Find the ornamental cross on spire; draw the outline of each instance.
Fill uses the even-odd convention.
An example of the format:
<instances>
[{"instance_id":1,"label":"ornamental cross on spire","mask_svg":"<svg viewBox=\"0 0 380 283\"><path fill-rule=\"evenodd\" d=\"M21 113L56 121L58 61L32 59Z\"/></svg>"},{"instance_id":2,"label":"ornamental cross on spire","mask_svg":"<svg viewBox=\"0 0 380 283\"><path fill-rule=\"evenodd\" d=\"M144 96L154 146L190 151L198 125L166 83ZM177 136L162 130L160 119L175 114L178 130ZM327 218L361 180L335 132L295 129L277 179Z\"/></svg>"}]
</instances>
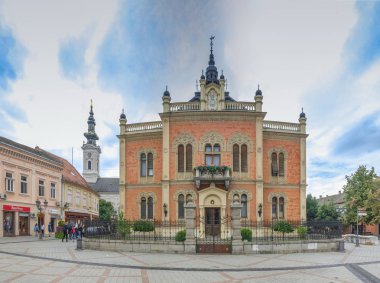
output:
<instances>
[{"instance_id":1,"label":"ornamental cross on spire","mask_svg":"<svg viewBox=\"0 0 380 283\"><path fill-rule=\"evenodd\" d=\"M211 50L210 50L212 54L213 50L212 48L213 46L213 41L215 38L216 37L212 35L210 38L210 42Z\"/></svg>"}]
</instances>

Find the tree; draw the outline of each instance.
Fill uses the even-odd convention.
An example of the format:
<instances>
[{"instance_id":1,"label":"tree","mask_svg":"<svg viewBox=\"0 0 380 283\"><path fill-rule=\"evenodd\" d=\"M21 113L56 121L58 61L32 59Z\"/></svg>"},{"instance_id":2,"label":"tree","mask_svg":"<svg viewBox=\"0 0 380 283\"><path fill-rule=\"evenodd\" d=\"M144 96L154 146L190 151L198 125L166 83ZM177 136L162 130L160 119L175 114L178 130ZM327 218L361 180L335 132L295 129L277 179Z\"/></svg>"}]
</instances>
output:
<instances>
[{"instance_id":1,"label":"tree","mask_svg":"<svg viewBox=\"0 0 380 283\"><path fill-rule=\"evenodd\" d=\"M340 215L336 210L336 208L333 202L328 202L327 204L325 203L321 205L318 209L317 216L317 220L321 220L328 221L338 220Z\"/></svg>"},{"instance_id":2,"label":"tree","mask_svg":"<svg viewBox=\"0 0 380 283\"><path fill-rule=\"evenodd\" d=\"M284 239L285 232L286 233L291 233L295 230L294 229L290 223L286 221L279 221L273 226L273 230L277 232L282 232L283 238Z\"/></svg>"},{"instance_id":3,"label":"tree","mask_svg":"<svg viewBox=\"0 0 380 283\"><path fill-rule=\"evenodd\" d=\"M111 220L112 217L114 213L114 209L112 203L102 199L100 199L99 202L99 216L100 220Z\"/></svg>"},{"instance_id":4,"label":"tree","mask_svg":"<svg viewBox=\"0 0 380 283\"><path fill-rule=\"evenodd\" d=\"M349 176L346 176L347 184L343 188L345 194L344 198L346 211L345 216L345 221L348 223L355 223L357 215L357 208L367 208L368 201L370 196L375 193L376 189L375 179L376 175L373 166L369 171L366 166L360 165L356 172ZM366 217L361 217L361 221L367 224L371 223L375 217L369 209Z\"/></svg>"},{"instance_id":5,"label":"tree","mask_svg":"<svg viewBox=\"0 0 380 283\"><path fill-rule=\"evenodd\" d=\"M315 197L314 196L313 198L311 194L308 194L306 200L307 219L308 220L313 220L317 217L318 209L318 203Z\"/></svg>"},{"instance_id":6,"label":"tree","mask_svg":"<svg viewBox=\"0 0 380 283\"><path fill-rule=\"evenodd\" d=\"M371 221L372 224L376 223L380 223L380 179L375 180L375 187L374 191L369 194L368 198L365 202L365 206L369 211L373 217Z\"/></svg>"}]
</instances>

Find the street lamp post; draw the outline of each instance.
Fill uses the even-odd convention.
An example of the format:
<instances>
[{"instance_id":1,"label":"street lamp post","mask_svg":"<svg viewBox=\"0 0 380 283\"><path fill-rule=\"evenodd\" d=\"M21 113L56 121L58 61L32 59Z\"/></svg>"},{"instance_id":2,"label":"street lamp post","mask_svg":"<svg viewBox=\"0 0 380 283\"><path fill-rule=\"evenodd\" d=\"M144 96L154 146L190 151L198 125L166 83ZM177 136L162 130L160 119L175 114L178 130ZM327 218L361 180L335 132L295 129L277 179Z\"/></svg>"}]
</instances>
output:
<instances>
[{"instance_id":1,"label":"street lamp post","mask_svg":"<svg viewBox=\"0 0 380 283\"><path fill-rule=\"evenodd\" d=\"M359 247L360 246L359 241L358 226L359 209L357 206L357 217L356 221L357 219L356 228L356 247Z\"/></svg>"},{"instance_id":2,"label":"street lamp post","mask_svg":"<svg viewBox=\"0 0 380 283\"><path fill-rule=\"evenodd\" d=\"M41 204L41 202L38 198L35 203L36 203L36 206L39 212L38 217L38 225L40 230L41 226L40 219L41 219L40 217L42 213L43 208ZM48 201L45 199L45 200L43 203L45 213L48 205ZM42 236L42 232L41 230L39 237L39 239L42 239L43 235Z\"/></svg>"}]
</instances>

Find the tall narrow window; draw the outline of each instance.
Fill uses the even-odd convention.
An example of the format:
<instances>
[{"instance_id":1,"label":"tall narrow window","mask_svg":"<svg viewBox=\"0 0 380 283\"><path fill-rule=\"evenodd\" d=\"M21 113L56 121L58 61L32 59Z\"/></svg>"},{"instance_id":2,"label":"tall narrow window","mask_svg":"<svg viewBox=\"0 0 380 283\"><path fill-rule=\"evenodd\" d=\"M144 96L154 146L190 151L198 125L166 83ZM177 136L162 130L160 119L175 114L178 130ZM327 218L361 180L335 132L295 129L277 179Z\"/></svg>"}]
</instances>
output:
<instances>
[{"instance_id":1,"label":"tall narrow window","mask_svg":"<svg viewBox=\"0 0 380 283\"><path fill-rule=\"evenodd\" d=\"M13 174L8 172L6 174L5 183L5 187L6 191L13 192L14 190L14 183Z\"/></svg>"},{"instance_id":2,"label":"tall narrow window","mask_svg":"<svg viewBox=\"0 0 380 283\"><path fill-rule=\"evenodd\" d=\"M281 197L279 199L279 217L280 219L284 219L285 218L284 215L284 199L285 198Z\"/></svg>"},{"instance_id":3,"label":"tall narrow window","mask_svg":"<svg viewBox=\"0 0 380 283\"><path fill-rule=\"evenodd\" d=\"M178 197L178 219L184 219L184 195L182 194L181 193Z\"/></svg>"},{"instance_id":4,"label":"tall narrow window","mask_svg":"<svg viewBox=\"0 0 380 283\"><path fill-rule=\"evenodd\" d=\"M90 160L88 160L88 170L91 170L92 168L92 164Z\"/></svg>"},{"instance_id":5,"label":"tall narrow window","mask_svg":"<svg viewBox=\"0 0 380 283\"><path fill-rule=\"evenodd\" d=\"M277 176L278 174L277 156L277 154L273 152L271 156L271 168L272 176Z\"/></svg>"},{"instance_id":6,"label":"tall narrow window","mask_svg":"<svg viewBox=\"0 0 380 283\"><path fill-rule=\"evenodd\" d=\"M145 177L146 175L146 154L144 153L142 153L140 159L140 167L141 177Z\"/></svg>"},{"instance_id":7,"label":"tall narrow window","mask_svg":"<svg viewBox=\"0 0 380 283\"><path fill-rule=\"evenodd\" d=\"M273 197L272 200L272 219L277 219L277 197Z\"/></svg>"},{"instance_id":8,"label":"tall narrow window","mask_svg":"<svg viewBox=\"0 0 380 283\"><path fill-rule=\"evenodd\" d=\"M186 147L186 172L192 172L193 168L192 167L192 146L191 144L187 144Z\"/></svg>"},{"instance_id":9,"label":"tall narrow window","mask_svg":"<svg viewBox=\"0 0 380 283\"><path fill-rule=\"evenodd\" d=\"M141 199L141 205L140 203L141 209L141 219L146 219L146 207L147 209L146 203L146 199L147 198L143 197Z\"/></svg>"},{"instance_id":10,"label":"tall narrow window","mask_svg":"<svg viewBox=\"0 0 380 283\"><path fill-rule=\"evenodd\" d=\"M43 180L39 180L39 196L44 196L44 182Z\"/></svg>"},{"instance_id":11,"label":"tall narrow window","mask_svg":"<svg viewBox=\"0 0 380 283\"><path fill-rule=\"evenodd\" d=\"M68 191L67 197L67 201L70 205L72 202L72 192L70 191Z\"/></svg>"},{"instance_id":12,"label":"tall narrow window","mask_svg":"<svg viewBox=\"0 0 380 283\"><path fill-rule=\"evenodd\" d=\"M51 192L50 197L54 199L56 196L56 184L55 183L51 183Z\"/></svg>"},{"instance_id":13,"label":"tall narrow window","mask_svg":"<svg viewBox=\"0 0 380 283\"><path fill-rule=\"evenodd\" d=\"M186 204L187 204L191 201L193 201L193 198L191 194L187 194L186 197Z\"/></svg>"},{"instance_id":14,"label":"tall narrow window","mask_svg":"<svg viewBox=\"0 0 380 283\"><path fill-rule=\"evenodd\" d=\"M148 219L152 219L154 218L153 211L153 199L154 198L150 197L148 199Z\"/></svg>"},{"instance_id":15,"label":"tall narrow window","mask_svg":"<svg viewBox=\"0 0 380 283\"><path fill-rule=\"evenodd\" d=\"M241 216L242 218L246 218L248 217L247 202L247 196L246 194L242 194L241 197L241 206L242 204Z\"/></svg>"},{"instance_id":16,"label":"tall narrow window","mask_svg":"<svg viewBox=\"0 0 380 283\"><path fill-rule=\"evenodd\" d=\"M279 176L284 176L284 153L279 153Z\"/></svg>"},{"instance_id":17,"label":"tall narrow window","mask_svg":"<svg viewBox=\"0 0 380 283\"><path fill-rule=\"evenodd\" d=\"M243 144L241 147L241 172L248 172L247 159L247 145Z\"/></svg>"},{"instance_id":18,"label":"tall narrow window","mask_svg":"<svg viewBox=\"0 0 380 283\"><path fill-rule=\"evenodd\" d=\"M214 147L214 152L220 152L220 145L219 144L215 144Z\"/></svg>"},{"instance_id":19,"label":"tall narrow window","mask_svg":"<svg viewBox=\"0 0 380 283\"><path fill-rule=\"evenodd\" d=\"M211 144L206 144L205 148L205 152L212 152L212 148Z\"/></svg>"},{"instance_id":20,"label":"tall narrow window","mask_svg":"<svg viewBox=\"0 0 380 283\"><path fill-rule=\"evenodd\" d=\"M153 176L153 155L152 153L148 153L147 158L148 156L148 176Z\"/></svg>"},{"instance_id":21,"label":"tall narrow window","mask_svg":"<svg viewBox=\"0 0 380 283\"><path fill-rule=\"evenodd\" d=\"M21 176L21 193L23 194L27 194L27 177L25 176Z\"/></svg>"},{"instance_id":22,"label":"tall narrow window","mask_svg":"<svg viewBox=\"0 0 380 283\"><path fill-rule=\"evenodd\" d=\"M184 172L184 147L182 144L178 146L178 172Z\"/></svg>"},{"instance_id":23,"label":"tall narrow window","mask_svg":"<svg viewBox=\"0 0 380 283\"><path fill-rule=\"evenodd\" d=\"M233 171L235 172L239 172L239 145L235 144L233 147Z\"/></svg>"}]
</instances>

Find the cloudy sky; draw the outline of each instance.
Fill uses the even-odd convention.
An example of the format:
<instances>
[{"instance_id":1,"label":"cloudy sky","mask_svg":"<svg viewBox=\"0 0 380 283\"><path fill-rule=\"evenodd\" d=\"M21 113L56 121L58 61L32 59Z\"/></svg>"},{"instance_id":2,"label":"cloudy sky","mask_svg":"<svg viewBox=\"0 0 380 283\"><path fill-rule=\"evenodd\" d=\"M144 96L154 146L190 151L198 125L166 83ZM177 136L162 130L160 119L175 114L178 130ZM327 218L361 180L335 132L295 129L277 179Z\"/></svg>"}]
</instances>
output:
<instances>
[{"instance_id":1,"label":"cloudy sky","mask_svg":"<svg viewBox=\"0 0 380 283\"><path fill-rule=\"evenodd\" d=\"M71 149L74 148L74 165L82 172L82 146L90 102L92 98L101 149L101 176L118 176L118 117L124 107L129 123L160 119L157 113L162 112L161 97L167 84L173 101L186 101L191 98L202 70L206 68L209 54L209 36L216 35L214 51L217 68L224 71L231 96L238 100L252 101L258 83L263 92L267 120L297 122L302 106L308 118L308 192L316 196L337 193L345 183L345 176L355 171L360 164L380 169L380 1L374 1L234 1L180 1L176 0L154 1L135 0L125 1L50 1L36 1L0 0L0 135L33 147L37 145L71 160Z\"/></svg>"}]
</instances>

